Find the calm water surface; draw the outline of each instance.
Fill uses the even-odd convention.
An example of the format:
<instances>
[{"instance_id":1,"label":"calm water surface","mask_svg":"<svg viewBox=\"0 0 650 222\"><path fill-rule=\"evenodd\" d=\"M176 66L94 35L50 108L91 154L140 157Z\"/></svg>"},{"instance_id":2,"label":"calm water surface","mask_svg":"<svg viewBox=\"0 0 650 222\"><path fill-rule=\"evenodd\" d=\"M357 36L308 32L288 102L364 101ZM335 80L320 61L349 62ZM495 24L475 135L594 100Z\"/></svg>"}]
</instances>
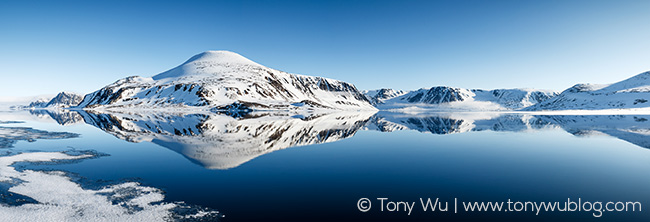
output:
<instances>
[{"instance_id":1,"label":"calm water surface","mask_svg":"<svg viewBox=\"0 0 650 222\"><path fill-rule=\"evenodd\" d=\"M650 116L547 116L480 114L443 114L413 115L390 113L338 113L311 117L276 114L250 114L242 118L213 114L125 114L16 112L0 114L4 121L25 121L21 123L1 123L0 127L11 128L24 127L42 131L77 133L79 137L63 138L37 138L31 142L16 137L0 151L0 155L11 155L19 152L89 150L105 155L90 159L60 164L22 164L23 168L35 170L60 170L74 174L83 187L98 187L114 183L134 181L163 190L166 202L178 202L215 209L226 215L222 221L402 221L443 220L466 221L476 220L547 221L649 221L650 211ZM534 212L465 212L461 202L480 201L560 202L563 206L567 199L596 202L638 201L642 204L642 212L602 212L602 217L594 217L594 212ZM438 198L449 205L449 212L423 212L419 198ZM376 198L385 198L389 201L417 202L412 212L382 210L381 202ZM371 200L371 210L362 213L356 205L361 197ZM458 201L458 213L454 213L454 201ZM9 185L0 186L6 194Z\"/></svg>"}]
</instances>

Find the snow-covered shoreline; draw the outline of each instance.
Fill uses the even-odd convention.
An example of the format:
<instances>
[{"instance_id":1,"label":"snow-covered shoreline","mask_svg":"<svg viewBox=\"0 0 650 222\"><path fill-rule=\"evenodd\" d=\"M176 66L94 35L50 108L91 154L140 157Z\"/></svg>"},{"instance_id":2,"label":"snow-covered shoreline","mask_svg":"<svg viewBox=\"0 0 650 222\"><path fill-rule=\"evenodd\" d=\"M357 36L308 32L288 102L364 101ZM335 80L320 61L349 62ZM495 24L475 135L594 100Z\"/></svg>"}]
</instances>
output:
<instances>
[{"instance_id":1,"label":"snow-covered shoreline","mask_svg":"<svg viewBox=\"0 0 650 222\"><path fill-rule=\"evenodd\" d=\"M36 202L21 203L14 205L0 204L0 221L164 221L176 218L199 218L207 216L218 217L219 213L215 211L196 210L191 215L174 215L174 208L183 207L184 203L174 203L164 202L164 195L162 191L156 188L144 186L136 182L125 182L107 186L97 190L84 188L62 171L41 171L24 169L19 170L12 166L16 163L23 162L41 163L63 161L80 160L97 157L91 152L73 155L65 152L30 152L26 153L7 153L0 156L0 183L12 184L7 191L29 198Z\"/></svg>"}]
</instances>

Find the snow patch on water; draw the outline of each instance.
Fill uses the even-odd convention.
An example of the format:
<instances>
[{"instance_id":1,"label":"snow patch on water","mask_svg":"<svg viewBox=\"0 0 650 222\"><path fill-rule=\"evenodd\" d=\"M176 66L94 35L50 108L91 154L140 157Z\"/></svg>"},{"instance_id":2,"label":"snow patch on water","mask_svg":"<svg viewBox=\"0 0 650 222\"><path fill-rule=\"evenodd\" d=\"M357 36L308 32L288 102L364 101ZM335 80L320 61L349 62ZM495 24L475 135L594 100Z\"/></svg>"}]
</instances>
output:
<instances>
[{"instance_id":1,"label":"snow patch on water","mask_svg":"<svg viewBox=\"0 0 650 222\"><path fill-rule=\"evenodd\" d=\"M73 155L61 152L35 152L31 153L10 154L6 156L0 156L0 183L6 183L12 185L8 192L31 198L37 203L27 203L16 206L11 206L0 202L0 221L160 221L209 218L213 220L220 216L218 212L206 210L186 210L190 208L181 203L171 203L163 202L164 198L163 192L156 188L144 186L136 182L128 182L107 186L97 190L83 188L80 184L75 182L62 171L53 171L17 170L13 165L19 162L53 162L65 160L77 160L95 157L91 154ZM177 214L179 208L184 208L183 212L192 213L192 215L185 216Z\"/></svg>"}]
</instances>

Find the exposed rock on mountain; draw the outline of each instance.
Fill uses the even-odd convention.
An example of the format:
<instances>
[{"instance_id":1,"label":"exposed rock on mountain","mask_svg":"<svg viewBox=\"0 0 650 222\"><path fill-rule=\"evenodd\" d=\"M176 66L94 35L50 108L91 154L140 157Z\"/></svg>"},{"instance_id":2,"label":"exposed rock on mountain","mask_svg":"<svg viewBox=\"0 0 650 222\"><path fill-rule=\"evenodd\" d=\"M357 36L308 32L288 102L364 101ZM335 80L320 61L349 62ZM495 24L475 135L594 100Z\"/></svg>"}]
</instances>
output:
<instances>
[{"instance_id":1,"label":"exposed rock on mountain","mask_svg":"<svg viewBox=\"0 0 650 222\"><path fill-rule=\"evenodd\" d=\"M235 53L226 51L209 51L194 56L184 63L170 70L148 78L134 76L122 79L99 90L85 96L78 108L101 108L108 109L190 107L202 107L223 109L242 108L257 110L308 110L321 109L344 110L375 110L366 97L351 84L333 79L292 74L265 67Z\"/></svg>"},{"instance_id":2,"label":"exposed rock on mountain","mask_svg":"<svg viewBox=\"0 0 650 222\"><path fill-rule=\"evenodd\" d=\"M482 97L486 101L493 101L497 103L506 108L513 109L518 109L531 106L547 100L554 97L558 95L558 93L553 91L545 90L521 89L496 89L488 91L480 90L472 90L476 95L476 97Z\"/></svg>"},{"instance_id":3,"label":"exposed rock on mountain","mask_svg":"<svg viewBox=\"0 0 650 222\"><path fill-rule=\"evenodd\" d=\"M388 96L384 99L374 99L376 94L366 94L377 107L384 110L393 110L408 107L417 107L425 109L464 110L481 111L508 110L516 110L521 108L530 106L554 97L558 93L551 91L527 89L498 89L492 90L470 89L456 88L444 86L438 86L428 89L421 89L400 94L394 93L388 95L396 95L392 97Z\"/></svg>"},{"instance_id":4,"label":"exposed rock on mountain","mask_svg":"<svg viewBox=\"0 0 650 222\"><path fill-rule=\"evenodd\" d=\"M407 93L407 91L390 89L386 88L381 88L383 89L375 90L364 90L363 93L373 105L382 104L386 100L390 99L403 95Z\"/></svg>"},{"instance_id":5,"label":"exposed rock on mountain","mask_svg":"<svg viewBox=\"0 0 650 222\"><path fill-rule=\"evenodd\" d=\"M408 93L408 94L400 98L400 100L405 101L409 103L415 103L436 104L452 102L457 101L462 101L466 100L472 96L471 91L465 89L448 87L444 86L438 86L427 89L422 89Z\"/></svg>"},{"instance_id":6,"label":"exposed rock on mountain","mask_svg":"<svg viewBox=\"0 0 650 222\"><path fill-rule=\"evenodd\" d=\"M45 109L43 108L55 109L66 108L76 106L82 101L83 97L82 95L77 94L69 92L60 92L54 97L50 99L40 99L36 101L32 102L26 106L22 106L14 107L14 109Z\"/></svg>"},{"instance_id":7,"label":"exposed rock on mountain","mask_svg":"<svg viewBox=\"0 0 650 222\"><path fill-rule=\"evenodd\" d=\"M650 107L650 72L644 72L628 79L612 84L594 85L596 84L578 84L564 91L556 97L527 108L525 110L535 111L544 110L591 110L614 109L646 108Z\"/></svg>"}]
</instances>

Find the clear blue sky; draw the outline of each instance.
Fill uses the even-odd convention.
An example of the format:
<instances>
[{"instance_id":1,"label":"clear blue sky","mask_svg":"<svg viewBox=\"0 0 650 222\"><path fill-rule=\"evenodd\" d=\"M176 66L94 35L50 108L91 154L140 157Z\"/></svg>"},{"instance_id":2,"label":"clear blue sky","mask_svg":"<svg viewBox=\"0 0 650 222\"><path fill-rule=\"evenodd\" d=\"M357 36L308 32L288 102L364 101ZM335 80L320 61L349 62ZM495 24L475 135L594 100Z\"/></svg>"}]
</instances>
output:
<instances>
[{"instance_id":1,"label":"clear blue sky","mask_svg":"<svg viewBox=\"0 0 650 222\"><path fill-rule=\"evenodd\" d=\"M64 90L82 93L88 93L124 77L132 75L151 76L176 66L195 54L208 50L228 50L237 52L263 65L288 72L329 77L354 83L360 90L387 87L402 89L414 89L439 85L483 89L523 87L562 90L579 82L602 83L615 82L650 69L650 1L528 1L524 0L502 1L200 1L84 1L73 2L53 1L39 2L2 0L0 4L0 69L1 81L0 96L51 94Z\"/></svg>"}]
</instances>

